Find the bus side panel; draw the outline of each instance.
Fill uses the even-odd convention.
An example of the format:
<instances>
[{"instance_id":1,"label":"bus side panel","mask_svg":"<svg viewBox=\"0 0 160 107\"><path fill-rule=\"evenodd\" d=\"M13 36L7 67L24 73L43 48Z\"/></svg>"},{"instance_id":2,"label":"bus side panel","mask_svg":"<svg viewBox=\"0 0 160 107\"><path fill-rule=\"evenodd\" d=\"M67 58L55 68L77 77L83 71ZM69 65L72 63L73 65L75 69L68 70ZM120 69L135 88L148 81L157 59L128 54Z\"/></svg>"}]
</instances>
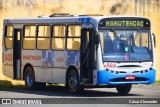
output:
<instances>
[{"instance_id":1,"label":"bus side panel","mask_svg":"<svg viewBox=\"0 0 160 107\"><path fill-rule=\"evenodd\" d=\"M70 65L74 65L79 71L80 69L80 51L66 51L66 68L70 66Z\"/></svg>"},{"instance_id":2,"label":"bus side panel","mask_svg":"<svg viewBox=\"0 0 160 107\"><path fill-rule=\"evenodd\" d=\"M53 77L52 75L53 79L53 83L58 83L65 84L66 80L66 70L67 72L66 64L66 60L67 56L65 55L66 51L51 51L54 52L53 61L54 63L53 68L54 66L53 71Z\"/></svg>"},{"instance_id":3,"label":"bus side panel","mask_svg":"<svg viewBox=\"0 0 160 107\"><path fill-rule=\"evenodd\" d=\"M53 68L53 83L57 83L64 84L66 83L66 73L67 69L55 68Z\"/></svg>"},{"instance_id":4,"label":"bus side panel","mask_svg":"<svg viewBox=\"0 0 160 107\"><path fill-rule=\"evenodd\" d=\"M13 66L14 65L4 65L4 75L12 79L14 79Z\"/></svg>"},{"instance_id":5,"label":"bus side panel","mask_svg":"<svg viewBox=\"0 0 160 107\"><path fill-rule=\"evenodd\" d=\"M35 72L35 76L36 82L54 83L60 83L65 84L66 82L66 73L67 69L70 65L74 65L78 70L80 66L79 57L80 54L79 51L61 51L43 50L23 50L22 53L22 64L23 66L28 63L32 65Z\"/></svg>"},{"instance_id":6,"label":"bus side panel","mask_svg":"<svg viewBox=\"0 0 160 107\"><path fill-rule=\"evenodd\" d=\"M60 51L44 50L37 50L36 52L36 56L40 56L41 58L41 60L36 60L36 66L35 64L37 71L35 71L36 80L37 82L54 83L63 83L64 85L65 81L66 73L66 67L65 69L66 64L65 51Z\"/></svg>"},{"instance_id":7,"label":"bus side panel","mask_svg":"<svg viewBox=\"0 0 160 107\"><path fill-rule=\"evenodd\" d=\"M8 49L3 51L4 52L3 55L3 70L2 71L4 75L12 79L14 78L13 67L13 52L12 54L13 50L12 49Z\"/></svg>"},{"instance_id":8,"label":"bus side panel","mask_svg":"<svg viewBox=\"0 0 160 107\"><path fill-rule=\"evenodd\" d=\"M22 65L24 65L24 66L28 63L32 65L33 66L35 66L35 62L38 58L39 57L35 55L35 50L22 50L22 56L21 57L22 61Z\"/></svg>"},{"instance_id":9,"label":"bus side panel","mask_svg":"<svg viewBox=\"0 0 160 107\"><path fill-rule=\"evenodd\" d=\"M21 78L25 79L23 77L23 71L26 64L29 64L33 66L34 68L35 64L35 58L36 60L35 56L36 58L35 54L35 50L23 50L22 48L21 61Z\"/></svg>"},{"instance_id":10,"label":"bus side panel","mask_svg":"<svg viewBox=\"0 0 160 107\"><path fill-rule=\"evenodd\" d=\"M37 57L39 57L35 62L35 66L37 67L34 67L35 71L35 81L37 82L52 83L53 79L52 81L52 68L50 67L53 67L52 56L53 58L52 53L53 52L46 50L38 50L35 52Z\"/></svg>"},{"instance_id":11,"label":"bus side panel","mask_svg":"<svg viewBox=\"0 0 160 107\"><path fill-rule=\"evenodd\" d=\"M66 82L66 78L65 80L66 74L67 69L55 68L50 68L38 67L34 67L35 75L35 81L37 82L52 83L56 83L65 84Z\"/></svg>"},{"instance_id":12,"label":"bus side panel","mask_svg":"<svg viewBox=\"0 0 160 107\"><path fill-rule=\"evenodd\" d=\"M38 82L51 83L52 83L52 68L36 67L34 67L35 75L35 81Z\"/></svg>"}]
</instances>

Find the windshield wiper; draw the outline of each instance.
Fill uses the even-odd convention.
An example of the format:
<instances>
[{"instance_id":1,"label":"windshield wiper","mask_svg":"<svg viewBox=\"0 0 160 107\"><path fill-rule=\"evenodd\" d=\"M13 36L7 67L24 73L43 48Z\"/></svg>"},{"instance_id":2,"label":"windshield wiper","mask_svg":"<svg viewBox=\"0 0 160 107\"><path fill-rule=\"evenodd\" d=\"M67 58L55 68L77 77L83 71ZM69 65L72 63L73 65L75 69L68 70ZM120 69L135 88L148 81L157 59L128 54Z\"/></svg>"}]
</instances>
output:
<instances>
[{"instance_id":1,"label":"windshield wiper","mask_svg":"<svg viewBox=\"0 0 160 107\"><path fill-rule=\"evenodd\" d=\"M110 32L113 32L116 37L118 36L115 30L114 29L110 29Z\"/></svg>"}]
</instances>

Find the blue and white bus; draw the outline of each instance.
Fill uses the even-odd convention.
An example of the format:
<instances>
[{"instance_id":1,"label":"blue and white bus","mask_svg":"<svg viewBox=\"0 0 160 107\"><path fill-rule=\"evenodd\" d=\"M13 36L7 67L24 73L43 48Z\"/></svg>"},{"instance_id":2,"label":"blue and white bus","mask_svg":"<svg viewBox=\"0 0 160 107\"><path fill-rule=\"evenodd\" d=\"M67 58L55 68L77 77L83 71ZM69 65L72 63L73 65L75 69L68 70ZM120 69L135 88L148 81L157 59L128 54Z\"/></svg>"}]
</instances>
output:
<instances>
[{"instance_id":1,"label":"blue and white bus","mask_svg":"<svg viewBox=\"0 0 160 107\"><path fill-rule=\"evenodd\" d=\"M71 93L80 93L84 88L91 87L109 87L116 88L119 93L129 93L133 84L151 84L155 82L155 73L156 75L154 56L155 38L151 31L151 24L149 19L142 17L120 16L102 16L80 15L68 15L64 14L60 15L54 14L48 17L29 18L19 19L4 19L3 40L3 74L13 79L20 80L25 80L25 86L30 89L34 89L38 87L45 86L46 83L57 83L66 85Z\"/></svg>"}]
</instances>

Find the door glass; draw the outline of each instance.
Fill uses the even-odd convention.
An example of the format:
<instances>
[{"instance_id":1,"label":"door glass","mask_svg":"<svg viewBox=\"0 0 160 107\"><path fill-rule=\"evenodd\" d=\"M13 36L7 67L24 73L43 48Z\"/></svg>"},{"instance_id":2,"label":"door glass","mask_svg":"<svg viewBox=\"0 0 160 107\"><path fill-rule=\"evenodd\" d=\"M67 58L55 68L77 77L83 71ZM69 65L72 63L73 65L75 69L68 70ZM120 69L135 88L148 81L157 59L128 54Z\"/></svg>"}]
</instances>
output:
<instances>
[{"instance_id":1,"label":"door glass","mask_svg":"<svg viewBox=\"0 0 160 107\"><path fill-rule=\"evenodd\" d=\"M85 53L87 49L89 41L89 31L86 31L86 35L84 37L82 45L83 45L82 52L83 53Z\"/></svg>"},{"instance_id":2,"label":"door glass","mask_svg":"<svg viewBox=\"0 0 160 107\"><path fill-rule=\"evenodd\" d=\"M19 42L20 38L20 32L18 32L17 35L17 39Z\"/></svg>"}]
</instances>

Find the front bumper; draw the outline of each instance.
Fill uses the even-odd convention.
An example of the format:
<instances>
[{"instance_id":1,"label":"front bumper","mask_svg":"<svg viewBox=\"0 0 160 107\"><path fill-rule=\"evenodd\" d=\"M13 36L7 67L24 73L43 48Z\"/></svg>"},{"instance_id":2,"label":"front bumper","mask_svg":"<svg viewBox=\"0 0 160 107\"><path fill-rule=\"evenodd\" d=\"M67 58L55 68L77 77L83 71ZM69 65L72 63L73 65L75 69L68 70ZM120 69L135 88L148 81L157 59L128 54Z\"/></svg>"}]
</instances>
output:
<instances>
[{"instance_id":1,"label":"front bumper","mask_svg":"<svg viewBox=\"0 0 160 107\"><path fill-rule=\"evenodd\" d=\"M155 71L155 69L151 69L150 71L143 73L121 73L117 74L109 72L106 71L108 70L102 70L97 72L97 85L101 85L101 84L105 85L109 85L124 84L151 84L155 82L156 69ZM135 80L125 80L125 76L130 76L128 75L135 76Z\"/></svg>"}]
</instances>

